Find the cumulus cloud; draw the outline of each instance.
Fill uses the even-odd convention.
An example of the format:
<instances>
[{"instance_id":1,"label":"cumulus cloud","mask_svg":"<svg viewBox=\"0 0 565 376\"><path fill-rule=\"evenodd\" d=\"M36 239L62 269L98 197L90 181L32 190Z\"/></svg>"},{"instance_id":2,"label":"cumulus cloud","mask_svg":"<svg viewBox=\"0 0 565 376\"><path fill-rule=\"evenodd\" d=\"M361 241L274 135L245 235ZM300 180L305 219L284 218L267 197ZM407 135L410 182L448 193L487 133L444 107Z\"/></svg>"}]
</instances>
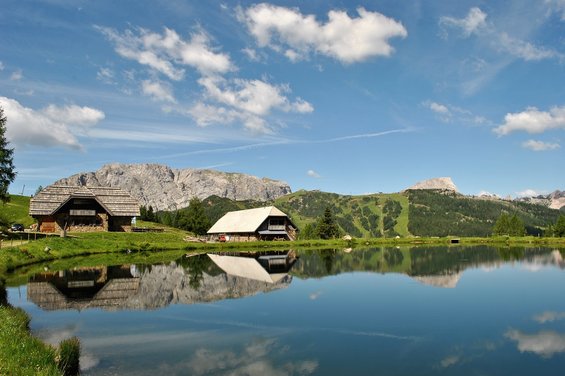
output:
<instances>
[{"instance_id":1,"label":"cumulus cloud","mask_svg":"<svg viewBox=\"0 0 565 376\"><path fill-rule=\"evenodd\" d=\"M60 146L81 150L82 146L76 136L85 134L88 129L104 119L105 115L102 111L93 108L74 105L61 107L52 105L40 110L36 110L23 106L16 100L0 96L0 105L4 108L5 115L8 119L6 136L16 147L28 145L51 147Z\"/></svg>"},{"instance_id":2,"label":"cumulus cloud","mask_svg":"<svg viewBox=\"0 0 565 376\"><path fill-rule=\"evenodd\" d=\"M468 37L471 35L479 32L487 27L486 18L487 18L487 14L477 7L472 7L469 11L466 17L462 18L461 19L447 16L441 17L439 22L441 27L445 29L456 29L460 31L464 37Z\"/></svg>"},{"instance_id":3,"label":"cumulus cloud","mask_svg":"<svg viewBox=\"0 0 565 376\"><path fill-rule=\"evenodd\" d=\"M315 171L311 169L307 171L307 175L310 177L316 178L320 178L321 176Z\"/></svg>"},{"instance_id":4,"label":"cumulus cloud","mask_svg":"<svg viewBox=\"0 0 565 376\"><path fill-rule=\"evenodd\" d=\"M172 92L172 87L167 83L159 81L144 80L142 83L142 93L151 97L155 100L165 102L176 103L175 99Z\"/></svg>"},{"instance_id":5,"label":"cumulus cloud","mask_svg":"<svg viewBox=\"0 0 565 376\"><path fill-rule=\"evenodd\" d=\"M542 133L549 130L558 129L565 129L565 106L561 107L556 107L552 108L548 111L541 111L534 107L528 107L525 111L517 113L510 113L506 114L504 124L494 128L494 132L501 136L503 136L518 131L524 131L531 134Z\"/></svg>"},{"instance_id":6,"label":"cumulus cloud","mask_svg":"<svg viewBox=\"0 0 565 376\"><path fill-rule=\"evenodd\" d=\"M517 330L510 330L504 335L508 338L517 342L518 350L521 352L532 352L544 358L549 358L558 353L565 353L565 334L561 334L553 331L544 331L534 334L527 334Z\"/></svg>"},{"instance_id":7,"label":"cumulus cloud","mask_svg":"<svg viewBox=\"0 0 565 376\"><path fill-rule=\"evenodd\" d=\"M445 114L450 114L450 112L448 108L444 105L435 102L431 102L429 105L429 107L432 111L437 113L447 115Z\"/></svg>"},{"instance_id":8,"label":"cumulus cloud","mask_svg":"<svg viewBox=\"0 0 565 376\"><path fill-rule=\"evenodd\" d=\"M318 22L314 15L304 15L296 8L289 8L264 3L255 5L244 10L240 8L238 12L238 19L246 25L250 34L254 36L260 47L269 47L274 50L282 53L292 61L296 61L307 58L310 53L318 53L330 57L347 64L360 62L376 56L390 56L394 50L388 40L395 37L407 37L407 32L402 24L377 12L368 11L361 7L357 9L358 17L350 17L346 12L333 10L328 13L328 20L325 24Z\"/></svg>"},{"instance_id":9,"label":"cumulus cloud","mask_svg":"<svg viewBox=\"0 0 565 376\"><path fill-rule=\"evenodd\" d=\"M287 85L274 85L261 80L254 80L236 79L230 80L217 76L208 76L200 78L198 82L205 90L205 98L221 105L211 105L203 103L197 103L189 112L196 120L199 125L208 125L213 123L226 122L230 123L235 120L241 120L246 128L256 133L272 133L264 117L269 115L272 111L277 110L285 112L308 113L313 111L313 105L299 98L292 102L286 95L290 90Z\"/></svg>"},{"instance_id":10,"label":"cumulus cloud","mask_svg":"<svg viewBox=\"0 0 565 376\"><path fill-rule=\"evenodd\" d=\"M552 322L560 320L565 320L565 312L546 311L542 313L534 316L533 320L541 324L547 323L548 322Z\"/></svg>"},{"instance_id":11,"label":"cumulus cloud","mask_svg":"<svg viewBox=\"0 0 565 376\"><path fill-rule=\"evenodd\" d=\"M224 73L234 69L228 55L217 52L210 44L210 38L202 29L191 34L189 40L183 40L173 29L165 28L162 34L157 33L141 28L134 30L127 30L121 33L111 28L97 26L96 28L101 32L114 44L116 52L123 57L136 61L140 64L145 65L163 74L172 80L182 80L185 72L182 66L188 66L198 70L201 74Z\"/></svg>"},{"instance_id":12,"label":"cumulus cloud","mask_svg":"<svg viewBox=\"0 0 565 376\"><path fill-rule=\"evenodd\" d=\"M537 140L530 139L522 143L522 146L527 149L529 149L535 151L542 151L555 150L560 148L560 145L557 143L553 143L545 142Z\"/></svg>"}]
</instances>

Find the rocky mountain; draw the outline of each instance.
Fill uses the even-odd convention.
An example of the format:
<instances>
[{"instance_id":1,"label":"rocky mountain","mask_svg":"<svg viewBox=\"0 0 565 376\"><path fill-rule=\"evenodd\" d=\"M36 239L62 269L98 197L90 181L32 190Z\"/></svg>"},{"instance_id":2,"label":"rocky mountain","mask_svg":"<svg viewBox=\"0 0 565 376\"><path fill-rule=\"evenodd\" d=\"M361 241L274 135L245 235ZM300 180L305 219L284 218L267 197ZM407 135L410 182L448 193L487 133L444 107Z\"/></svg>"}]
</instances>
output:
<instances>
[{"instance_id":1,"label":"rocky mountain","mask_svg":"<svg viewBox=\"0 0 565 376\"><path fill-rule=\"evenodd\" d=\"M439 178L434 178L419 182L407 189L411 190L443 190L457 192L457 188L450 177L441 177Z\"/></svg>"},{"instance_id":2,"label":"rocky mountain","mask_svg":"<svg viewBox=\"0 0 565 376\"><path fill-rule=\"evenodd\" d=\"M202 200L212 195L233 200L247 200L264 201L273 200L283 195L291 193L291 188L286 182L237 173L229 173L212 170L187 168L183 169L174 169L164 165L156 164L123 164L115 163L106 165L94 172L84 172L59 180L54 184L67 185L81 185L117 187L127 191L143 205L147 206L151 205L155 210L172 210L188 207L190 199L196 197Z\"/></svg>"},{"instance_id":3,"label":"rocky mountain","mask_svg":"<svg viewBox=\"0 0 565 376\"><path fill-rule=\"evenodd\" d=\"M548 195L540 195L532 197L522 197L517 199L517 201L527 202L547 206L553 209L559 209L565 206L565 191L557 190Z\"/></svg>"}]
</instances>

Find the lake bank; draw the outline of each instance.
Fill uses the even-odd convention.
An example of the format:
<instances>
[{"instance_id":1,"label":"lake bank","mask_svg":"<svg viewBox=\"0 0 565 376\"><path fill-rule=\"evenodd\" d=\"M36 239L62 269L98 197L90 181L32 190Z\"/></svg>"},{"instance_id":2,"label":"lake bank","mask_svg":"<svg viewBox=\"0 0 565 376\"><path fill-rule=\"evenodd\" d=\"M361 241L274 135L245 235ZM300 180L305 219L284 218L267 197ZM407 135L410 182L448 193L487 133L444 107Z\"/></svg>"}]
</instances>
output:
<instances>
[{"instance_id":1,"label":"lake bank","mask_svg":"<svg viewBox=\"0 0 565 376\"><path fill-rule=\"evenodd\" d=\"M342 249L346 248L415 245L448 245L452 244L471 245L491 245L504 247L511 246L550 246L561 247L565 246L565 238L539 237L493 237L483 238L445 237L421 238L415 237L355 239L349 240L337 239L321 240L301 240L290 242L268 242L262 241L239 243L234 242L220 243L201 243L184 241L188 233L175 229L159 233L148 232L144 233L114 233L110 232L96 233L71 233L65 238L53 236L31 241L16 247L4 248L0 251L0 276L14 269L55 260L70 259L81 256L90 256L100 254L124 254L131 258L140 254L145 258L164 252L200 252L211 251L216 252L252 249L272 250L293 248L316 249Z\"/></svg>"}]
</instances>

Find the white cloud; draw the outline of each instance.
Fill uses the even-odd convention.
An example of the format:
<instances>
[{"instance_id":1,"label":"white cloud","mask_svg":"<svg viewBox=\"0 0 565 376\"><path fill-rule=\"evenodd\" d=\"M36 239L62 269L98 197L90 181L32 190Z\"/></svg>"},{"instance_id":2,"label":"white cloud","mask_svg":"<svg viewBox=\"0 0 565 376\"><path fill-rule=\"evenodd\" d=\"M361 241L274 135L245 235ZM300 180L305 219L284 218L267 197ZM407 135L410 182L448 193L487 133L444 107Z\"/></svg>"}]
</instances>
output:
<instances>
[{"instance_id":1,"label":"white cloud","mask_svg":"<svg viewBox=\"0 0 565 376\"><path fill-rule=\"evenodd\" d=\"M561 320L565 320L565 312L546 311L542 313L534 316L533 319L537 322L541 324L543 324L547 322L551 322Z\"/></svg>"},{"instance_id":2,"label":"white cloud","mask_svg":"<svg viewBox=\"0 0 565 376\"><path fill-rule=\"evenodd\" d=\"M500 33L496 41L495 46L501 51L509 53L514 56L522 59L526 61L537 61L556 57L563 58L563 55L553 50L541 47L538 47L528 42L513 38L506 33Z\"/></svg>"},{"instance_id":3,"label":"white cloud","mask_svg":"<svg viewBox=\"0 0 565 376\"><path fill-rule=\"evenodd\" d=\"M440 365L443 368L447 368L452 366L455 365L461 361L461 357L457 355L451 355L441 360Z\"/></svg>"},{"instance_id":4,"label":"white cloud","mask_svg":"<svg viewBox=\"0 0 565 376\"><path fill-rule=\"evenodd\" d=\"M518 348L520 352L532 352L544 358L549 358L558 353L565 353L565 334L561 334L553 331L544 331L534 334L526 334L517 330L510 330L504 335L508 338L517 342Z\"/></svg>"},{"instance_id":5,"label":"white cloud","mask_svg":"<svg viewBox=\"0 0 565 376\"><path fill-rule=\"evenodd\" d=\"M307 175L310 177L316 178L320 178L321 176L315 171L311 169L307 171Z\"/></svg>"},{"instance_id":6,"label":"white cloud","mask_svg":"<svg viewBox=\"0 0 565 376\"><path fill-rule=\"evenodd\" d=\"M111 28L97 26L97 29L105 35L107 39L114 43L116 52L123 57L134 60L141 64L146 65L172 79L178 81L184 77L184 70L181 66L187 66L197 69L201 74L224 73L234 69L228 55L216 52L210 44L210 38L202 29L191 34L190 40L183 40L173 29L165 28L162 34L153 32L140 28L134 31L128 29L122 34Z\"/></svg>"},{"instance_id":7,"label":"white cloud","mask_svg":"<svg viewBox=\"0 0 565 376\"><path fill-rule=\"evenodd\" d=\"M556 129L565 129L565 106L561 107L553 107L547 112L541 111L534 107L528 107L525 111L517 113L510 113L506 114L504 124L494 128L494 132L501 136L509 134L516 131L524 131L531 134L538 133L542 133L549 130Z\"/></svg>"},{"instance_id":8,"label":"white cloud","mask_svg":"<svg viewBox=\"0 0 565 376\"><path fill-rule=\"evenodd\" d=\"M49 147L54 146L62 146L81 150L82 146L78 141L77 136L85 133L89 127L93 126L104 118L104 112L88 107L81 107L74 105L59 107L52 105L40 110L35 110L23 106L16 100L0 96L0 104L3 108L8 119L6 136L16 147L30 145Z\"/></svg>"},{"instance_id":9,"label":"white cloud","mask_svg":"<svg viewBox=\"0 0 565 376\"><path fill-rule=\"evenodd\" d=\"M147 95L151 97L155 100L165 102L176 103L175 99L172 92L172 87L167 83L159 81L144 80L142 83L142 88L143 94Z\"/></svg>"},{"instance_id":10,"label":"white cloud","mask_svg":"<svg viewBox=\"0 0 565 376\"><path fill-rule=\"evenodd\" d=\"M546 5L550 8L550 10L554 12L559 13L562 21L565 21L565 0L545 0Z\"/></svg>"},{"instance_id":11,"label":"white cloud","mask_svg":"<svg viewBox=\"0 0 565 376\"><path fill-rule=\"evenodd\" d=\"M101 67L97 73L97 79L105 83L112 84L114 81L114 72L109 68Z\"/></svg>"},{"instance_id":12,"label":"white cloud","mask_svg":"<svg viewBox=\"0 0 565 376\"><path fill-rule=\"evenodd\" d=\"M430 104L429 102L429 108L434 112L439 113L437 114L449 115L450 113L449 109L444 105L435 102L431 102Z\"/></svg>"},{"instance_id":13,"label":"white cloud","mask_svg":"<svg viewBox=\"0 0 565 376\"><path fill-rule=\"evenodd\" d=\"M260 56L259 55L255 49L247 48L245 48L241 50L248 58L250 60L254 62L257 62L261 60Z\"/></svg>"},{"instance_id":14,"label":"white cloud","mask_svg":"<svg viewBox=\"0 0 565 376\"><path fill-rule=\"evenodd\" d=\"M18 81L22 79L23 77L23 71L20 69L18 69L11 74L10 79L10 80L14 81Z\"/></svg>"},{"instance_id":15,"label":"white cloud","mask_svg":"<svg viewBox=\"0 0 565 376\"><path fill-rule=\"evenodd\" d=\"M207 76L198 80L199 84L205 89L205 97L209 100L219 103L220 105L208 105L198 102L189 112L196 120L199 125L206 125L221 122L231 122L235 120L241 120L246 128L255 133L272 133L272 129L268 125L264 117L268 116L272 111L277 110L285 112L308 113L313 111L314 106L298 97L293 103L285 96L290 90L287 85L273 85L264 81L238 79L228 80L218 76ZM219 108L218 114L212 112Z\"/></svg>"},{"instance_id":16,"label":"white cloud","mask_svg":"<svg viewBox=\"0 0 565 376\"><path fill-rule=\"evenodd\" d=\"M445 16L440 18L440 26L450 28L458 29L462 32L463 36L468 37L471 35L479 32L487 27L486 18L487 18L487 14L477 7L472 7L466 17L461 19Z\"/></svg>"},{"instance_id":17,"label":"white cloud","mask_svg":"<svg viewBox=\"0 0 565 376\"><path fill-rule=\"evenodd\" d=\"M333 10L328 13L328 21L324 24L319 23L313 15L304 15L296 8L289 8L263 3L251 7L245 10L239 9L238 17L241 22L245 23L249 31L255 38L260 47L269 47L276 51L284 53L292 61L307 58L309 54L314 52L331 57L348 64L364 61L374 56L389 56L395 51L389 43L389 39L395 37L407 37L407 32L402 24L377 12L370 12L361 7L357 9L358 17L351 18L346 12Z\"/></svg>"},{"instance_id":18,"label":"white cloud","mask_svg":"<svg viewBox=\"0 0 565 376\"><path fill-rule=\"evenodd\" d=\"M550 143L537 140L530 139L530 140L523 142L522 145L524 148L529 149L535 151L544 151L555 150L560 148L560 145L557 143Z\"/></svg>"},{"instance_id":19,"label":"white cloud","mask_svg":"<svg viewBox=\"0 0 565 376\"><path fill-rule=\"evenodd\" d=\"M2 61L0 61L0 71L3 71L5 67Z\"/></svg>"}]
</instances>

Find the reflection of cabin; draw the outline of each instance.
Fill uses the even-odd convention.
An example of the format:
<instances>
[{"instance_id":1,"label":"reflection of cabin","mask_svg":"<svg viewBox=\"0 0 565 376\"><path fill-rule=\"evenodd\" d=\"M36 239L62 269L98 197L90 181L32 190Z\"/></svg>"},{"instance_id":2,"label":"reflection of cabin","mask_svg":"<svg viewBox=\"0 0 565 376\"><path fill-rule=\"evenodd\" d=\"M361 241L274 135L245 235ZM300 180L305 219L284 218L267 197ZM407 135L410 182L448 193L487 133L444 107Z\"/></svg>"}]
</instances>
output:
<instances>
[{"instance_id":1,"label":"reflection of cabin","mask_svg":"<svg viewBox=\"0 0 565 376\"><path fill-rule=\"evenodd\" d=\"M102 308L108 310L119 309L129 297L137 293L140 281L137 270L134 265L125 265L121 266L97 267L86 267L63 271L38 273L28 281L27 290L28 299L44 310L76 309L81 310L87 308Z\"/></svg>"},{"instance_id":2,"label":"reflection of cabin","mask_svg":"<svg viewBox=\"0 0 565 376\"><path fill-rule=\"evenodd\" d=\"M130 231L132 218L139 215L139 203L126 192L118 188L77 186L66 186L52 185L45 188L31 199L29 214L38 221L38 229L42 232L57 232L62 230L83 232L106 231Z\"/></svg>"},{"instance_id":3,"label":"reflection of cabin","mask_svg":"<svg viewBox=\"0 0 565 376\"><path fill-rule=\"evenodd\" d=\"M221 269L228 275L259 281L266 282L271 284L279 282L288 276L288 273L296 261L296 255L293 250L288 252L280 253L264 254L257 257L249 256L235 256L219 254L208 254L208 257Z\"/></svg>"},{"instance_id":4,"label":"reflection of cabin","mask_svg":"<svg viewBox=\"0 0 565 376\"><path fill-rule=\"evenodd\" d=\"M213 225L208 231L212 238L217 240L234 241L273 240L295 240L297 235L298 230L287 215L275 207L270 206L259 208L228 212Z\"/></svg>"}]
</instances>

